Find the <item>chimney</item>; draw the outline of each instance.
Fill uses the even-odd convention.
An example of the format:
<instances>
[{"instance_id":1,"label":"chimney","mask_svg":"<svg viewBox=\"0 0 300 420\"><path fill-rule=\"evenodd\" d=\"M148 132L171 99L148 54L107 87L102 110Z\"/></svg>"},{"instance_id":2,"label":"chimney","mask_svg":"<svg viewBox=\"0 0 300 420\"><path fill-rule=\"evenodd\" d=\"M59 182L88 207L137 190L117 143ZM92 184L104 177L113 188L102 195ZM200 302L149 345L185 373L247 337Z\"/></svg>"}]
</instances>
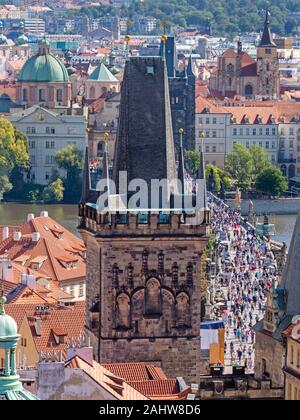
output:
<instances>
[{"instance_id":1,"label":"chimney","mask_svg":"<svg viewBox=\"0 0 300 420\"><path fill-rule=\"evenodd\" d=\"M13 270L11 261L8 259L2 259L0 262L0 274L3 280L12 282L13 280Z\"/></svg>"},{"instance_id":2,"label":"chimney","mask_svg":"<svg viewBox=\"0 0 300 420\"><path fill-rule=\"evenodd\" d=\"M2 236L3 241L7 239L8 239L9 235L9 229L8 227L4 227L3 229Z\"/></svg>"},{"instance_id":3,"label":"chimney","mask_svg":"<svg viewBox=\"0 0 300 420\"><path fill-rule=\"evenodd\" d=\"M15 232L13 236L13 240L16 242L20 241L22 237L22 235L20 231L16 231L18 232Z\"/></svg>"},{"instance_id":4,"label":"chimney","mask_svg":"<svg viewBox=\"0 0 300 420\"><path fill-rule=\"evenodd\" d=\"M36 288L36 279L34 275L27 275L26 283L27 285L30 289L35 290Z\"/></svg>"},{"instance_id":5,"label":"chimney","mask_svg":"<svg viewBox=\"0 0 300 420\"><path fill-rule=\"evenodd\" d=\"M49 215L47 211L43 211L40 213L40 217L49 217Z\"/></svg>"},{"instance_id":6,"label":"chimney","mask_svg":"<svg viewBox=\"0 0 300 420\"><path fill-rule=\"evenodd\" d=\"M42 322L41 318L37 317L35 319L35 331L37 336L41 336L41 332Z\"/></svg>"},{"instance_id":7,"label":"chimney","mask_svg":"<svg viewBox=\"0 0 300 420\"><path fill-rule=\"evenodd\" d=\"M38 232L33 232L32 235L32 242L33 242L37 243L40 239L40 233Z\"/></svg>"},{"instance_id":8,"label":"chimney","mask_svg":"<svg viewBox=\"0 0 300 420\"><path fill-rule=\"evenodd\" d=\"M33 217L35 217L33 213L29 213L27 216L27 222L29 222L35 218Z\"/></svg>"},{"instance_id":9,"label":"chimney","mask_svg":"<svg viewBox=\"0 0 300 420\"><path fill-rule=\"evenodd\" d=\"M27 285L27 274L21 274L21 284L26 285Z\"/></svg>"}]
</instances>

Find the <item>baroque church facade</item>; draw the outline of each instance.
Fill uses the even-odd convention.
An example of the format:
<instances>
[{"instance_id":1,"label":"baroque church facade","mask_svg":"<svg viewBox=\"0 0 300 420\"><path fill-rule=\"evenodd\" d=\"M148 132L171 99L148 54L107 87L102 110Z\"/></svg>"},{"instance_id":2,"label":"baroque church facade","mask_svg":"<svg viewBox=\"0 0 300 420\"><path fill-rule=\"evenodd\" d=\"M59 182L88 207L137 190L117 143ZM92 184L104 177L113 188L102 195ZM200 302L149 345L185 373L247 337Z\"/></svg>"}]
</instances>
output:
<instances>
[{"instance_id":1,"label":"baroque church facade","mask_svg":"<svg viewBox=\"0 0 300 420\"><path fill-rule=\"evenodd\" d=\"M225 51L218 59L218 65L216 73L212 74L209 83L211 93L218 96L232 98L238 95L249 99L253 99L257 97L265 97L274 99L279 98L280 94L279 63L277 47L273 39L270 28L269 13L267 9L264 25L264 28L261 40L257 50L257 57L255 61L247 52L243 51L242 43L238 41L238 46L237 51L231 48Z\"/></svg>"},{"instance_id":2,"label":"baroque church facade","mask_svg":"<svg viewBox=\"0 0 300 420\"><path fill-rule=\"evenodd\" d=\"M99 363L122 362L157 362L170 375L182 377L189 383L197 381L200 374L200 260L208 240L209 212L204 204L200 218L195 212L178 211L153 208L152 203L140 212L129 210L122 214L109 211L103 214L98 212L95 204L100 192L91 190L89 181L88 158L87 156L82 198L79 209L80 222L79 229L87 248L87 325ZM117 194L120 194L119 171L127 171L128 182L141 177L149 187L152 179L183 179L184 169L182 137L180 145L181 160L177 174L166 61L164 57L131 57L126 64L121 94L120 116L113 171L113 178L117 186ZM104 161L104 179L108 179L107 152ZM199 176L204 178L204 171L201 165ZM205 191L202 199L205 203Z\"/></svg>"}]
</instances>

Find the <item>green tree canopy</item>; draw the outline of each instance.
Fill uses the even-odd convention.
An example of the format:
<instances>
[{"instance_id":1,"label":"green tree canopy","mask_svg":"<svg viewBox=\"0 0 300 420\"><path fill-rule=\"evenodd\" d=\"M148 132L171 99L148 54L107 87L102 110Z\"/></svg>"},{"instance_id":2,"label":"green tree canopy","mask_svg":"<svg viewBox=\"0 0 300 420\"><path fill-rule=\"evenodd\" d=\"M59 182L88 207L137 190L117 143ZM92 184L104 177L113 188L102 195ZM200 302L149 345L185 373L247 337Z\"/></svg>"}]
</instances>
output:
<instances>
[{"instance_id":1,"label":"green tree canopy","mask_svg":"<svg viewBox=\"0 0 300 420\"><path fill-rule=\"evenodd\" d=\"M0 118L0 199L2 199L4 193L10 191L13 186L12 181L16 183L18 179L23 179L23 171L27 170L29 166L29 157L27 143L27 137L19 131L14 129L11 123L5 119Z\"/></svg>"},{"instance_id":2,"label":"green tree canopy","mask_svg":"<svg viewBox=\"0 0 300 420\"><path fill-rule=\"evenodd\" d=\"M43 201L46 203L56 203L62 201L64 197L64 190L63 181L59 178L58 178L43 189Z\"/></svg>"},{"instance_id":3,"label":"green tree canopy","mask_svg":"<svg viewBox=\"0 0 300 420\"><path fill-rule=\"evenodd\" d=\"M79 201L80 197L82 181L83 157L83 153L74 146L72 144L66 148L59 151L55 156L56 162L59 168L66 171L66 175L63 180L64 187L65 193L64 197L64 201L70 203L76 203Z\"/></svg>"},{"instance_id":4,"label":"green tree canopy","mask_svg":"<svg viewBox=\"0 0 300 420\"><path fill-rule=\"evenodd\" d=\"M256 189L271 196L278 196L288 189L288 184L286 180L279 169L273 166L274 167L269 167L264 170L260 174L257 178L256 183Z\"/></svg>"},{"instance_id":5,"label":"green tree canopy","mask_svg":"<svg viewBox=\"0 0 300 420\"><path fill-rule=\"evenodd\" d=\"M253 165L252 156L250 150L244 146L239 144L236 144L233 149L232 153L227 156L226 166L226 170L233 180L234 179L236 183L240 190L244 192L250 189L252 184L253 179Z\"/></svg>"}]
</instances>

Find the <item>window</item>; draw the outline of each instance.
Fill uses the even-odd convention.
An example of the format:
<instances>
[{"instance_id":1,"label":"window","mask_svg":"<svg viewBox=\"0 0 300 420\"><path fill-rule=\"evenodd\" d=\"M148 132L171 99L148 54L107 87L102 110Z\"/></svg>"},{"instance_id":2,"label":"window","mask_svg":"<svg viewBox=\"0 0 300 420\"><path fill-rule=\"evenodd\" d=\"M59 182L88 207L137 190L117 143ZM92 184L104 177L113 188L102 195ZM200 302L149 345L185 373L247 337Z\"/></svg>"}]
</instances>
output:
<instances>
[{"instance_id":1,"label":"window","mask_svg":"<svg viewBox=\"0 0 300 420\"><path fill-rule=\"evenodd\" d=\"M89 91L90 100L91 99L95 99L96 94L95 89L96 88L92 86Z\"/></svg>"},{"instance_id":2,"label":"window","mask_svg":"<svg viewBox=\"0 0 300 420\"><path fill-rule=\"evenodd\" d=\"M237 136L237 128L234 128L233 131L233 135L236 136Z\"/></svg>"},{"instance_id":3,"label":"window","mask_svg":"<svg viewBox=\"0 0 300 420\"><path fill-rule=\"evenodd\" d=\"M266 128L266 135L270 135L270 128Z\"/></svg>"},{"instance_id":4,"label":"window","mask_svg":"<svg viewBox=\"0 0 300 420\"><path fill-rule=\"evenodd\" d=\"M261 147L263 147L263 142L261 140L259 143L260 148Z\"/></svg>"},{"instance_id":5,"label":"window","mask_svg":"<svg viewBox=\"0 0 300 420\"><path fill-rule=\"evenodd\" d=\"M250 145L249 141L246 141L246 147L249 148L250 146Z\"/></svg>"},{"instance_id":6,"label":"window","mask_svg":"<svg viewBox=\"0 0 300 420\"><path fill-rule=\"evenodd\" d=\"M289 128L289 135L292 136L294 135L294 129L293 128Z\"/></svg>"},{"instance_id":7,"label":"window","mask_svg":"<svg viewBox=\"0 0 300 420\"><path fill-rule=\"evenodd\" d=\"M254 129L253 127L253 136L256 136L256 132L257 132L255 127Z\"/></svg>"},{"instance_id":8,"label":"window","mask_svg":"<svg viewBox=\"0 0 300 420\"><path fill-rule=\"evenodd\" d=\"M79 297L83 297L84 295L84 285L82 282L79 286Z\"/></svg>"},{"instance_id":9,"label":"window","mask_svg":"<svg viewBox=\"0 0 300 420\"><path fill-rule=\"evenodd\" d=\"M31 149L35 149L36 145L36 142L34 140L30 140L32 141L29 141L29 148Z\"/></svg>"},{"instance_id":10,"label":"window","mask_svg":"<svg viewBox=\"0 0 300 420\"><path fill-rule=\"evenodd\" d=\"M206 131L206 137L209 138L210 136L210 132L208 131Z\"/></svg>"},{"instance_id":11,"label":"window","mask_svg":"<svg viewBox=\"0 0 300 420\"><path fill-rule=\"evenodd\" d=\"M292 344L290 347L290 364L293 365L294 363L294 347Z\"/></svg>"},{"instance_id":12,"label":"window","mask_svg":"<svg viewBox=\"0 0 300 420\"><path fill-rule=\"evenodd\" d=\"M71 135L76 134L76 128L70 127L68 129L68 134Z\"/></svg>"},{"instance_id":13,"label":"window","mask_svg":"<svg viewBox=\"0 0 300 420\"><path fill-rule=\"evenodd\" d=\"M269 149L270 145L269 141L266 141L266 147L265 145L266 149Z\"/></svg>"},{"instance_id":14,"label":"window","mask_svg":"<svg viewBox=\"0 0 300 420\"><path fill-rule=\"evenodd\" d=\"M262 136L263 134L263 129L261 128L259 128L259 136Z\"/></svg>"},{"instance_id":15,"label":"window","mask_svg":"<svg viewBox=\"0 0 300 420\"><path fill-rule=\"evenodd\" d=\"M55 149L55 141L51 141L51 149Z\"/></svg>"},{"instance_id":16,"label":"window","mask_svg":"<svg viewBox=\"0 0 300 420\"><path fill-rule=\"evenodd\" d=\"M246 136L249 136L250 134L250 129L248 128L246 128Z\"/></svg>"},{"instance_id":17,"label":"window","mask_svg":"<svg viewBox=\"0 0 300 420\"><path fill-rule=\"evenodd\" d=\"M154 75L154 66L147 66L147 74L150 75Z\"/></svg>"},{"instance_id":18,"label":"window","mask_svg":"<svg viewBox=\"0 0 300 420\"><path fill-rule=\"evenodd\" d=\"M28 90L27 89L23 89L23 96L22 94L23 98L23 102L29 101L28 100Z\"/></svg>"},{"instance_id":19,"label":"window","mask_svg":"<svg viewBox=\"0 0 300 420\"><path fill-rule=\"evenodd\" d=\"M243 136L243 128L240 128L239 131L240 136Z\"/></svg>"},{"instance_id":20,"label":"window","mask_svg":"<svg viewBox=\"0 0 300 420\"><path fill-rule=\"evenodd\" d=\"M46 141L46 149L49 149L50 147L50 142L48 141Z\"/></svg>"},{"instance_id":21,"label":"window","mask_svg":"<svg viewBox=\"0 0 300 420\"><path fill-rule=\"evenodd\" d=\"M215 131L212 132L212 137L215 138L217 137L217 132Z\"/></svg>"},{"instance_id":22,"label":"window","mask_svg":"<svg viewBox=\"0 0 300 420\"><path fill-rule=\"evenodd\" d=\"M265 54L271 54L272 53L272 49L270 48L266 48L265 50Z\"/></svg>"},{"instance_id":23,"label":"window","mask_svg":"<svg viewBox=\"0 0 300 420\"><path fill-rule=\"evenodd\" d=\"M55 128L51 127L46 127L46 133L49 134L55 134Z\"/></svg>"},{"instance_id":24,"label":"window","mask_svg":"<svg viewBox=\"0 0 300 420\"><path fill-rule=\"evenodd\" d=\"M206 153L209 153L210 152L210 148L207 144L205 148Z\"/></svg>"},{"instance_id":25,"label":"window","mask_svg":"<svg viewBox=\"0 0 300 420\"><path fill-rule=\"evenodd\" d=\"M275 136L276 134L276 128L272 128L272 135Z\"/></svg>"},{"instance_id":26,"label":"window","mask_svg":"<svg viewBox=\"0 0 300 420\"><path fill-rule=\"evenodd\" d=\"M275 141L272 141L272 149L275 149L276 148L276 144Z\"/></svg>"},{"instance_id":27,"label":"window","mask_svg":"<svg viewBox=\"0 0 300 420\"><path fill-rule=\"evenodd\" d=\"M39 102L44 102L46 101L45 94L45 90L43 89L39 89Z\"/></svg>"},{"instance_id":28,"label":"window","mask_svg":"<svg viewBox=\"0 0 300 420\"><path fill-rule=\"evenodd\" d=\"M292 148L294 147L294 142L291 140L289 143L289 147Z\"/></svg>"},{"instance_id":29,"label":"window","mask_svg":"<svg viewBox=\"0 0 300 420\"><path fill-rule=\"evenodd\" d=\"M213 125L214 124L217 124L217 118L214 117L212 120Z\"/></svg>"},{"instance_id":30,"label":"window","mask_svg":"<svg viewBox=\"0 0 300 420\"><path fill-rule=\"evenodd\" d=\"M212 152L215 153L216 153L217 149L216 151L216 146L214 146L216 145L212 146Z\"/></svg>"},{"instance_id":31,"label":"window","mask_svg":"<svg viewBox=\"0 0 300 420\"><path fill-rule=\"evenodd\" d=\"M31 164L35 164L36 162L36 156L35 155L31 155L30 160Z\"/></svg>"},{"instance_id":32,"label":"window","mask_svg":"<svg viewBox=\"0 0 300 420\"><path fill-rule=\"evenodd\" d=\"M202 126L203 122L203 118L201 117L199 117L199 124L201 124Z\"/></svg>"},{"instance_id":33,"label":"window","mask_svg":"<svg viewBox=\"0 0 300 420\"><path fill-rule=\"evenodd\" d=\"M36 128L34 127L27 127L26 131L28 135L29 134L36 134Z\"/></svg>"},{"instance_id":34,"label":"window","mask_svg":"<svg viewBox=\"0 0 300 420\"><path fill-rule=\"evenodd\" d=\"M206 124L210 124L210 118L206 118Z\"/></svg>"},{"instance_id":35,"label":"window","mask_svg":"<svg viewBox=\"0 0 300 420\"><path fill-rule=\"evenodd\" d=\"M73 297L75 295L75 291L74 286L73 284L71 287L70 285L70 293Z\"/></svg>"},{"instance_id":36,"label":"window","mask_svg":"<svg viewBox=\"0 0 300 420\"><path fill-rule=\"evenodd\" d=\"M63 93L62 89L58 89L56 93L56 96L57 102L62 102L63 100Z\"/></svg>"}]
</instances>

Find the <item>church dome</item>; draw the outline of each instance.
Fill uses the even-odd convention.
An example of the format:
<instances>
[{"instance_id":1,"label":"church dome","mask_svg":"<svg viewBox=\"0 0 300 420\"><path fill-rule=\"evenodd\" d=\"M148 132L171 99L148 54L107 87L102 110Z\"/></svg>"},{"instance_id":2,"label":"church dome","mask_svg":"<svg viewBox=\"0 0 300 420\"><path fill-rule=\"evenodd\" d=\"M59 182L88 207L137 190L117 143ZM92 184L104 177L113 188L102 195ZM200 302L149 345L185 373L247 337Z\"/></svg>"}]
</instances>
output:
<instances>
[{"instance_id":1,"label":"church dome","mask_svg":"<svg viewBox=\"0 0 300 420\"><path fill-rule=\"evenodd\" d=\"M6 298L4 297L0 297L0 338L3 338L16 337L18 333L17 325L14 319L10 316L5 314L5 312L3 306L6 302Z\"/></svg>"},{"instance_id":2,"label":"church dome","mask_svg":"<svg viewBox=\"0 0 300 420\"><path fill-rule=\"evenodd\" d=\"M42 82L69 82L69 76L66 68L62 62L51 54L49 53L44 54L40 51L38 54L30 58L24 65L21 71L18 82L33 82L37 83Z\"/></svg>"},{"instance_id":3,"label":"church dome","mask_svg":"<svg viewBox=\"0 0 300 420\"><path fill-rule=\"evenodd\" d=\"M16 45L23 45L28 44L29 40L27 36L25 34L21 34L16 40Z\"/></svg>"}]
</instances>

